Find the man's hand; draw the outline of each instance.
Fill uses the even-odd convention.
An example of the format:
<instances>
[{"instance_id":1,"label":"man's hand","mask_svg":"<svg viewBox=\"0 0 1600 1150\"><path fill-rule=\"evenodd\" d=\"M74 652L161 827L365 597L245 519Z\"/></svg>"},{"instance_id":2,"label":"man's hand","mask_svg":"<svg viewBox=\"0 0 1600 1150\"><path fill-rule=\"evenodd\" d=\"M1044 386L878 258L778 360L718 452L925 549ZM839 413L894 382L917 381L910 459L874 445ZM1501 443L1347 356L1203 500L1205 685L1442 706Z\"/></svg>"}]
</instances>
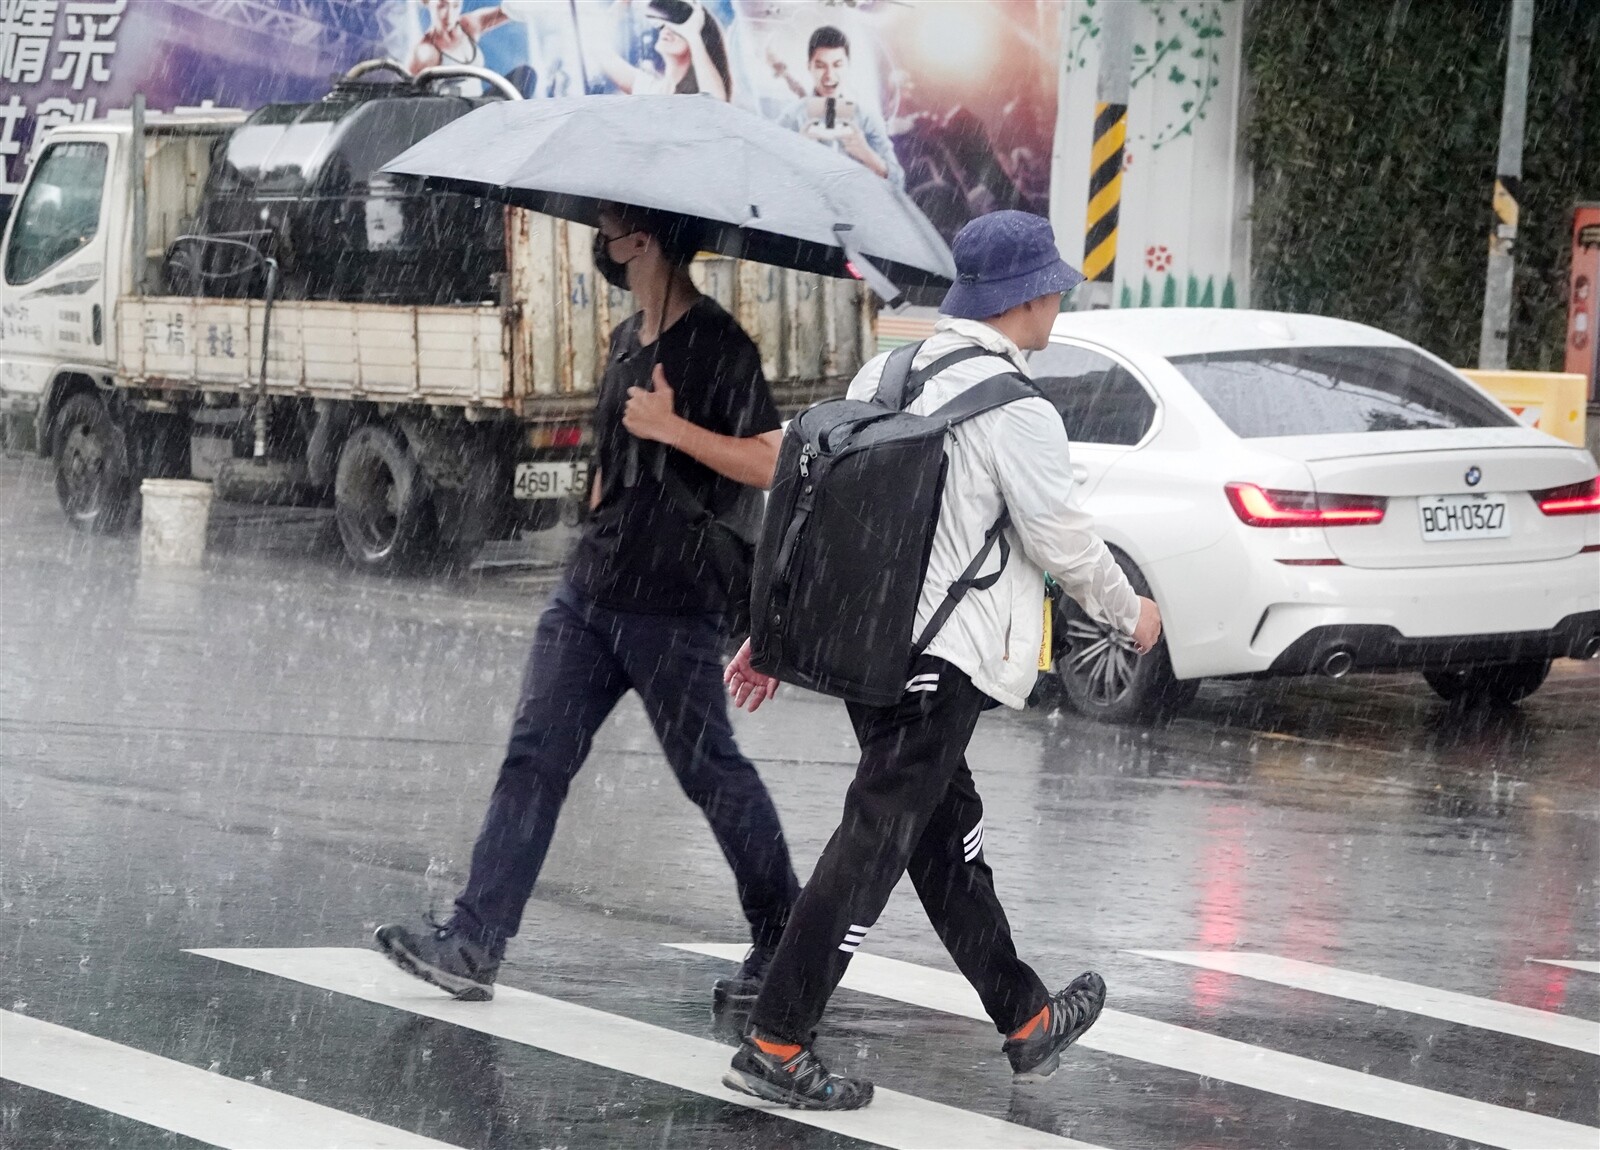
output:
<instances>
[{"instance_id":1,"label":"man's hand","mask_svg":"<svg viewBox=\"0 0 1600 1150\"><path fill-rule=\"evenodd\" d=\"M653 373L654 390L650 391L637 387L630 388L623 416L623 425L628 432L640 439L659 442L675 447L681 441L687 421L674 412L674 393L667 381L662 366L657 363Z\"/></svg>"},{"instance_id":2,"label":"man's hand","mask_svg":"<svg viewBox=\"0 0 1600 1150\"><path fill-rule=\"evenodd\" d=\"M860 128L853 123L844 127L841 139L847 154L881 178L887 178L889 173L888 165L881 156L874 151Z\"/></svg>"},{"instance_id":3,"label":"man's hand","mask_svg":"<svg viewBox=\"0 0 1600 1150\"><path fill-rule=\"evenodd\" d=\"M1160 639L1162 631L1162 620L1160 611L1156 603L1151 599L1139 597L1140 606L1139 617L1132 636L1132 640L1136 651L1141 655L1149 653Z\"/></svg>"},{"instance_id":4,"label":"man's hand","mask_svg":"<svg viewBox=\"0 0 1600 1150\"><path fill-rule=\"evenodd\" d=\"M755 671L751 664L751 643L748 638L725 670L724 680L736 708L743 708L754 714L767 699L772 698L777 692L779 680Z\"/></svg>"},{"instance_id":5,"label":"man's hand","mask_svg":"<svg viewBox=\"0 0 1600 1150\"><path fill-rule=\"evenodd\" d=\"M846 152L859 163L870 166L879 162L879 158L872 150L860 128L852 123L844 126L839 138Z\"/></svg>"}]
</instances>

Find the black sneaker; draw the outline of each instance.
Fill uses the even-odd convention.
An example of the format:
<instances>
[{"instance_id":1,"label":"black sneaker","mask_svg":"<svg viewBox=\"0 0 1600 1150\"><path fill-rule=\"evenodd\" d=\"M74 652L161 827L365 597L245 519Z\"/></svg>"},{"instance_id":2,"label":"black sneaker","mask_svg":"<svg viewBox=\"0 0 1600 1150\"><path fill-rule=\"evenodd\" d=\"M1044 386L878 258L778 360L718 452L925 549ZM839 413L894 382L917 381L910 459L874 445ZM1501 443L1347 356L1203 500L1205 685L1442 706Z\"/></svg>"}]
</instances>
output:
<instances>
[{"instance_id":1,"label":"black sneaker","mask_svg":"<svg viewBox=\"0 0 1600 1150\"><path fill-rule=\"evenodd\" d=\"M758 945L749 949L738 972L731 977L719 979L713 984L713 1017L719 1019L727 1015L748 1015L758 997L776 950L776 945Z\"/></svg>"},{"instance_id":2,"label":"black sneaker","mask_svg":"<svg viewBox=\"0 0 1600 1150\"><path fill-rule=\"evenodd\" d=\"M487 1001L493 998L493 986L501 960L499 950L472 941L448 926L437 926L427 933L419 935L398 923L378 927L373 936L377 946L401 969L451 994L454 998L464 1001Z\"/></svg>"},{"instance_id":3,"label":"black sneaker","mask_svg":"<svg viewBox=\"0 0 1600 1150\"><path fill-rule=\"evenodd\" d=\"M747 1037L736 1052L722 1082L730 1089L768 1101L803 1110L854 1110L865 1106L873 1099L874 1087L870 1081L845 1077L831 1073L807 1045L787 1060L762 1051L751 1037Z\"/></svg>"},{"instance_id":4,"label":"black sneaker","mask_svg":"<svg viewBox=\"0 0 1600 1150\"><path fill-rule=\"evenodd\" d=\"M1045 1018L1038 1017L1003 1043L1003 1050L1011 1064L1016 1082L1038 1082L1049 1078L1059 1067L1060 1053L1085 1033L1098 1019L1105 1001L1106 989L1103 979L1095 972L1085 972L1047 1002Z\"/></svg>"}]
</instances>

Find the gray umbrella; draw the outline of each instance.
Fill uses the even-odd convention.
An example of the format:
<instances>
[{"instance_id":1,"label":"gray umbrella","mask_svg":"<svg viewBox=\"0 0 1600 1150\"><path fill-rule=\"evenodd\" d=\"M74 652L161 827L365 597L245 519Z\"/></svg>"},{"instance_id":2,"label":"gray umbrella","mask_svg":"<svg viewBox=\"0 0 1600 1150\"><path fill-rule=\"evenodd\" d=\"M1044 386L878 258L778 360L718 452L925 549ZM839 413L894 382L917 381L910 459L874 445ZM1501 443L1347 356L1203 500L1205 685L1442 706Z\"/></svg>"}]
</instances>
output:
<instances>
[{"instance_id":1,"label":"gray umbrella","mask_svg":"<svg viewBox=\"0 0 1600 1150\"><path fill-rule=\"evenodd\" d=\"M832 276L861 278L892 303L900 293L924 298L947 287L955 273L950 251L936 230L905 194L852 159L749 112L704 95L596 96L487 104L423 139L384 167L387 172L426 177L431 185L497 200L590 225L596 224L599 205L609 201L694 216L707 224L706 247L726 255Z\"/></svg>"}]
</instances>

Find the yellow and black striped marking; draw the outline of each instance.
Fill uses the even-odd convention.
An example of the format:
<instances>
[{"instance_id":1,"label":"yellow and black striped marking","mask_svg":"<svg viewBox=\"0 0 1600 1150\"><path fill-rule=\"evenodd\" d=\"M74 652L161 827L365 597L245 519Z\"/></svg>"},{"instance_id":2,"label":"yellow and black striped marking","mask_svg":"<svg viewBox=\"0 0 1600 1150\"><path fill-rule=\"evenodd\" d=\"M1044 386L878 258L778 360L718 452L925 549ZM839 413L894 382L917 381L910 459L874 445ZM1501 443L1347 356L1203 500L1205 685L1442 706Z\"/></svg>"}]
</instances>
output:
<instances>
[{"instance_id":1,"label":"yellow and black striped marking","mask_svg":"<svg viewBox=\"0 0 1600 1150\"><path fill-rule=\"evenodd\" d=\"M1091 154L1091 171L1083 272L1089 281L1112 283L1114 274L1127 122L1127 104L1101 103L1097 105Z\"/></svg>"}]
</instances>

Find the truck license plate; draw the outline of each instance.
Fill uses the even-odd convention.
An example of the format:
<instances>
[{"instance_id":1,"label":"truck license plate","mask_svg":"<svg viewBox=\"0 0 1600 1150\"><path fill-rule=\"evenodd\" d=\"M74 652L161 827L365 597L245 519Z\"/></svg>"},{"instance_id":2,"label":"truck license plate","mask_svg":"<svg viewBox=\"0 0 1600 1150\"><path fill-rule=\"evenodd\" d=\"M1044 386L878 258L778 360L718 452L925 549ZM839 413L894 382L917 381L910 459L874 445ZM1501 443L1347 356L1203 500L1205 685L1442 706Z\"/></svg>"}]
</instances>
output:
<instances>
[{"instance_id":1,"label":"truck license plate","mask_svg":"<svg viewBox=\"0 0 1600 1150\"><path fill-rule=\"evenodd\" d=\"M1508 537L1511 533L1506 498L1500 495L1474 495L1425 496L1419 499L1421 533L1424 541L1443 541Z\"/></svg>"},{"instance_id":2,"label":"truck license plate","mask_svg":"<svg viewBox=\"0 0 1600 1150\"><path fill-rule=\"evenodd\" d=\"M514 475L513 494L517 499L530 500L555 499L584 493L588 485L588 463L580 461L553 463L518 463Z\"/></svg>"}]
</instances>

